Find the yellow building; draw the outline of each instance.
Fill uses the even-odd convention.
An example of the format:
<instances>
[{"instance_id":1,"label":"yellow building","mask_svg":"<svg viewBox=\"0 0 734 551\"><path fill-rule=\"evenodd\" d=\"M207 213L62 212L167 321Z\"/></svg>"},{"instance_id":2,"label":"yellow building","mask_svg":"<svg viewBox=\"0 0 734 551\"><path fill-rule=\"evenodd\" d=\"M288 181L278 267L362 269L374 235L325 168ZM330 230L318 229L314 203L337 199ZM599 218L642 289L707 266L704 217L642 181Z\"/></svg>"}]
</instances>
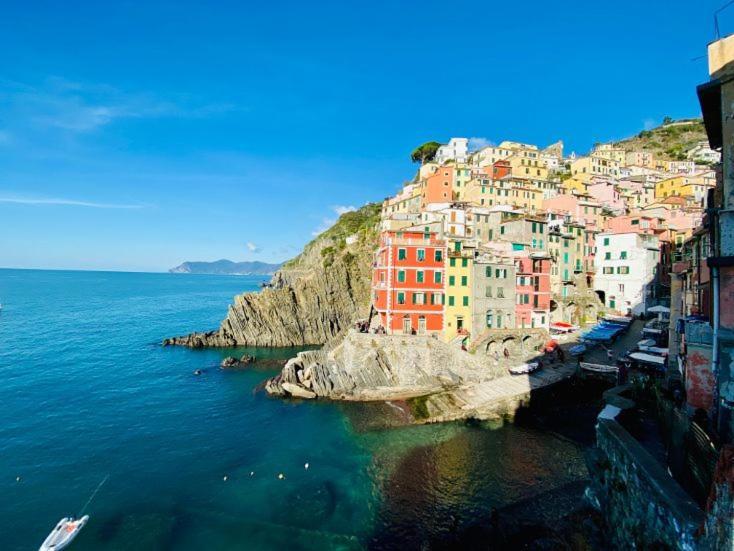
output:
<instances>
[{"instance_id":1,"label":"yellow building","mask_svg":"<svg viewBox=\"0 0 734 551\"><path fill-rule=\"evenodd\" d=\"M680 175L665 179L656 183L655 188L655 197L657 200L673 196L678 196L692 199L696 202L699 202L705 198L708 189L713 186L713 182L707 177L707 173L701 173L693 176L684 175Z\"/></svg>"},{"instance_id":2,"label":"yellow building","mask_svg":"<svg viewBox=\"0 0 734 551\"><path fill-rule=\"evenodd\" d=\"M533 178L543 180L547 180L549 171L544 160L542 160L537 150L527 150L523 149L515 152L515 154L506 159L510 164L512 177Z\"/></svg>"},{"instance_id":3,"label":"yellow building","mask_svg":"<svg viewBox=\"0 0 734 551\"><path fill-rule=\"evenodd\" d=\"M573 177L568 178L561 183L561 188L565 193L572 194L572 193L579 194L586 194L586 192L589 176L586 178L571 176Z\"/></svg>"},{"instance_id":4,"label":"yellow building","mask_svg":"<svg viewBox=\"0 0 734 551\"><path fill-rule=\"evenodd\" d=\"M571 163L571 174L579 178L602 175L617 177L619 176L621 163L615 160L592 154L591 156L578 158Z\"/></svg>"},{"instance_id":5,"label":"yellow building","mask_svg":"<svg viewBox=\"0 0 734 551\"><path fill-rule=\"evenodd\" d=\"M619 166L626 164L626 151L611 144L601 144L596 146L592 152L592 156L596 156L615 161Z\"/></svg>"},{"instance_id":6,"label":"yellow building","mask_svg":"<svg viewBox=\"0 0 734 551\"><path fill-rule=\"evenodd\" d=\"M471 328L472 314L472 273L474 257L474 246L468 240L449 240L446 269L445 288L444 323L444 340L449 342L461 334L465 334Z\"/></svg>"},{"instance_id":7,"label":"yellow building","mask_svg":"<svg viewBox=\"0 0 734 551\"><path fill-rule=\"evenodd\" d=\"M512 199L512 203L515 207L524 209L527 212L533 212L541 209L542 207L544 197L542 191L529 186L515 184L512 189L510 195Z\"/></svg>"}]
</instances>

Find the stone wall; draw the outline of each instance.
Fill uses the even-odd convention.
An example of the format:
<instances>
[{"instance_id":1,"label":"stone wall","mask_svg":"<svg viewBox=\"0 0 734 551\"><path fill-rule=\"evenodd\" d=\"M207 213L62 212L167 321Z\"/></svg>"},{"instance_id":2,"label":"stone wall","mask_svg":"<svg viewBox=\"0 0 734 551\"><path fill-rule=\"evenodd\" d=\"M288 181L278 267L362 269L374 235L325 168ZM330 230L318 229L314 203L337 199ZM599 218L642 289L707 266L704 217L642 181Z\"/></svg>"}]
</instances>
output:
<instances>
[{"instance_id":1,"label":"stone wall","mask_svg":"<svg viewBox=\"0 0 734 551\"><path fill-rule=\"evenodd\" d=\"M611 546L617 549L645 549L657 546L673 549L688 550L706 548L699 536L704 519L703 512L652 456L615 419L599 419L597 426L597 445L590 466L590 471L592 478L591 493L600 507L606 522Z\"/></svg>"}]
</instances>

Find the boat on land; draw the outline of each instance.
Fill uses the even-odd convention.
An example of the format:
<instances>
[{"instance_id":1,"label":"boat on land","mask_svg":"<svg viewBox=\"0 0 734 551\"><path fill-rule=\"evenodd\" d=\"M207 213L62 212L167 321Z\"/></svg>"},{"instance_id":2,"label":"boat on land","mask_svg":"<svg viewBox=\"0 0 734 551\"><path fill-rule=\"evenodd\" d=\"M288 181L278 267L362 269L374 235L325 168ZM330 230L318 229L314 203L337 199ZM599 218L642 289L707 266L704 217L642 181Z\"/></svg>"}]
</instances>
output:
<instances>
[{"instance_id":1,"label":"boat on land","mask_svg":"<svg viewBox=\"0 0 734 551\"><path fill-rule=\"evenodd\" d=\"M534 372L541 368L539 362L530 362L528 363L524 363L518 366L513 367L509 368L509 372L514 375L529 374Z\"/></svg>"},{"instance_id":2,"label":"boat on land","mask_svg":"<svg viewBox=\"0 0 734 551\"><path fill-rule=\"evenodd\" d=\"M566 322L555 322L550 324L550 328L551 334L566 334L571 333L580 329L579 327Z\"/></svg>"},{"instance_id":3,"label":"boat on land","mask_svg":"<svg viewBox=\"0 0 734 551\"><path fill-rule=\"evenodd\" d=\"M39 551L58 551L66 548L71 543L88 521L89 517L87 514L78 519L71 517L62 518L40 546Z\"/></svg>"}]
</instances>

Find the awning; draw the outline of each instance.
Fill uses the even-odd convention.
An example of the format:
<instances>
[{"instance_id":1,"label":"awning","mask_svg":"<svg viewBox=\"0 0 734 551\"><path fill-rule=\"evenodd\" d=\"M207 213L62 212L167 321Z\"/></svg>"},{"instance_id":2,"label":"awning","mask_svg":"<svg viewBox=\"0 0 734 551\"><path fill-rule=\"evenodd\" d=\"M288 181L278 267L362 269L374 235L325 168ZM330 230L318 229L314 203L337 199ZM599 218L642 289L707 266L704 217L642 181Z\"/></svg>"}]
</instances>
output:
<instances>
[{"instance_id":1,"label":"awning","mask_svg":"<svg viewBox=\"0 0 734 551\"><path fill-rule=\"evenodd\" d=\"M652 307L648 309L647 310L648 313L670 313L670 309L666 307L661 305L657 305Z\"/></svg>"},{"instance_id":2,"label":"awning","mask_svg":"<svg viewBox=\"0 0 734 551\"><path fill-rule=\"evenodd\" d=\"M628 357L633 360L640 362L663 366L665 365L665 358L658 356L641 352L637 352L631 353Z\"/></svg>"}]
</instances>

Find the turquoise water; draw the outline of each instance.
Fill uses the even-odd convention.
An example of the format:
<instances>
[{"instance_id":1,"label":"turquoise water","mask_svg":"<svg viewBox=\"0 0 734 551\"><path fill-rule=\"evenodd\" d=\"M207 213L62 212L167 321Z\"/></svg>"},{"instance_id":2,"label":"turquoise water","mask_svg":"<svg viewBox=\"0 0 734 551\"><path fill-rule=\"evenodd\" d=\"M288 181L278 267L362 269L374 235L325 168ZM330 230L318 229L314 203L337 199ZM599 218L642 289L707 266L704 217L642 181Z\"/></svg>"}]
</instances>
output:
<instances>
[{"instance_id":1,"label":"turquoise water","mask_svg":"<svg viewBox=\"0 0 734 551\"><path fill-rule=\"evenodd\" d=\"M78 513L98 483L110 475L87 510L92 519L71 548L75 550L124 549L339 549L408 546L484 517L492 506L509 508L529 498L577 483L585 476L580 446L530 428L451 425L380 430L368 428L379 413L370 406L276 400L256 389L294 350L239 349L198 351L158 346L164 337L217 327L235 293L256 289L261 278L127 273L0 270L0 413L0 515L4 549L35 549L60 517ZM217 367L223 356L250 352L258 358L255 369L224 371Z\"/></svg>"}]
</instances>

